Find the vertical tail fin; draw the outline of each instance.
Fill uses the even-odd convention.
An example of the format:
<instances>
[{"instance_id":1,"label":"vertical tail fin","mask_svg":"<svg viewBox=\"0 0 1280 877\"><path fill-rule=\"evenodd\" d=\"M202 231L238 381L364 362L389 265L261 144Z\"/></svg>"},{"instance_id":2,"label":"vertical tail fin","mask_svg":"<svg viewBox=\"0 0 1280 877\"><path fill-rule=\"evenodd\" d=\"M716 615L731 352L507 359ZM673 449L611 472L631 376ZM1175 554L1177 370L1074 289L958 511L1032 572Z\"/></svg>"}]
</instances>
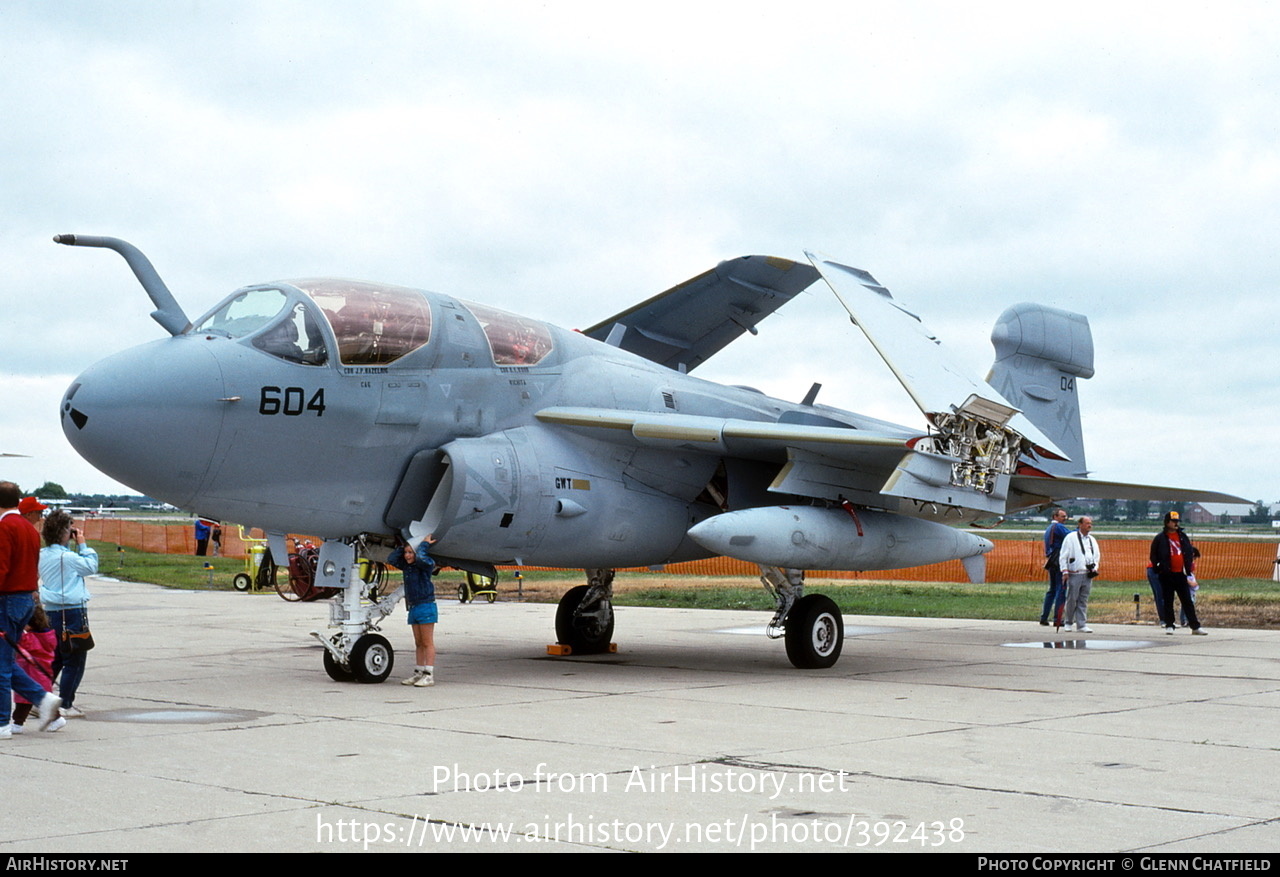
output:
<instances>
[{"instance_id":1,"label":"vertical tail fin","mask_svg":"<svg viewBox=\"0 0 1280 877\"><path fill-rule=\"evenodd\" d=\"M1033 303L1022 303L1009 308L1000 317L991 335L996 357L987 380L1005 399L1022 410L1029 420L1071 457L1070 461L1045 461L1036 465L1053 475L1082 477L1087 474L1076 381L1093 377L1093 342L1087 318L1081 315Z\"/></svg>"}]
</instances>

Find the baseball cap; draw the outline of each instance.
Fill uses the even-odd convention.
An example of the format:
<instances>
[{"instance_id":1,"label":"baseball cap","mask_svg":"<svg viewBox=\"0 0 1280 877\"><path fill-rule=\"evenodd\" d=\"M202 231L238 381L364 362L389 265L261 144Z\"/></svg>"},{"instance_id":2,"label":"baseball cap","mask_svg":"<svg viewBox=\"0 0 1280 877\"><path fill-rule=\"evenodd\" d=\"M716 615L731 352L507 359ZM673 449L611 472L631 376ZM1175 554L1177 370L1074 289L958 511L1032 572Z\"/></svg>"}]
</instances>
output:
<instances>
[{"instance_id":1,"label":"baseball cap","mask_svg":"<svg viewBox=\"0 0 1280 877\"><path fill-rule=\"evenodd\" d=\"M48 509L47 505L41 503L36 497L30 496L21 499L18 507L19 513L24 515L36 511L42 512Z\"/></svg>"}]
</instances>

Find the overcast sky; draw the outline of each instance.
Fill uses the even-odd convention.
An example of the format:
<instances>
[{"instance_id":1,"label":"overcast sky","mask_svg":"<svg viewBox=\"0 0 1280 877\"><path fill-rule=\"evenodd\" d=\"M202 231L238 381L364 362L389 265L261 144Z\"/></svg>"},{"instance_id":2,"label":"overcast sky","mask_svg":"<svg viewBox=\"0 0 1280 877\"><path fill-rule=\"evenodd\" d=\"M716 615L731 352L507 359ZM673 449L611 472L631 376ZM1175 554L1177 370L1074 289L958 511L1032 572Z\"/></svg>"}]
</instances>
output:
<instances>
[{"instance_id":1,"label":"overcast sky","mask_svg":"<svg viewBox=\"0 0 1280 877\"><path fill-rule=\"evenodd\" d=\"M1036 4L467 2L6 2L0 5L0 291L3 295L0 451L31 456L0 461L0 475L31 489L48 479L82 492L128 492L80 461L61 435L56 406L73 376L106 354L163 336L144 294L118 255L51 244L55 232L118 235L144 250L192 318L239 285L296 276L337 275L435 289L581 329L729 258L756 252L799 259L809 247L874 272L980 377L991 363L990 328L1006 306L1029 299L1087 314L1094 332L1097 377L1080 385L1089 466L1099 478L1213 488L1280 501L1277 339L1280 278L1280 7L1266 4L1080 4L1034 12ZM817 286L697 372L797 400L818 380L822 402L913 425L924 421L824 286Z\"/></svg>"}]
</instances>

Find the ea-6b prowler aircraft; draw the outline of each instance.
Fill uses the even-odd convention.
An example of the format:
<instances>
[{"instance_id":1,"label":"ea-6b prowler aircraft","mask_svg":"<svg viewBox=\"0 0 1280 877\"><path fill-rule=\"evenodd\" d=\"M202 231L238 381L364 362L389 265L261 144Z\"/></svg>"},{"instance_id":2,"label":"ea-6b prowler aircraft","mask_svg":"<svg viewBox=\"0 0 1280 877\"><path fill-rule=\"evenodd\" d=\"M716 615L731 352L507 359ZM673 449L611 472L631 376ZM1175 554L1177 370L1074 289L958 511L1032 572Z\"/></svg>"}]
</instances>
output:
<instances>
[{"instance_id":1,"label":"ea-6b prowler aircraft","mask_svg":"<svg viewBox=\"0 0 1280 877\"><path fill-rule=\"evenodd\" d=\"M613 631L612 570L726 555L758 564L778 606L769 631L785 638L788 657L799 668L829 667L842 650L842 614L828 597L803 593L803 570L888 570L960 559L973 579L981 581L992 542L957 527L1071 497L1233 500L1221 494L1087 480L1075 381L1093 375L1092 338L1085 317L1029 303L1008 309L992 333L997 357L988 383L968 378L950 362L921 322L868 273L811 253L806 263L756 255L734 259L580 333L433 292L367 282L311 278L247 286L191 322L140 250L116 238L58 235L59 244L110 248L123 255L157 308L152 315L172 336L110 357L78 376L61 403L62 428L79 454L110 476L165 503L264 529L276 559L287 556L284 533L322 537L315 585L340 589L330 608L330 634L318 634L330 676L382 682L391 670L393 652L376 627L399 599L361 579L359 558L399 537L437 537L432 553L441 564L491 574L498 563L583 568L589 582L566 593L556 613L557 639L579 654L607 650ZM861 327L926 415L923 432L816 404L817 383L800 403L700 380L689 372L821 278Z\"/></svg>"}]
</instances>

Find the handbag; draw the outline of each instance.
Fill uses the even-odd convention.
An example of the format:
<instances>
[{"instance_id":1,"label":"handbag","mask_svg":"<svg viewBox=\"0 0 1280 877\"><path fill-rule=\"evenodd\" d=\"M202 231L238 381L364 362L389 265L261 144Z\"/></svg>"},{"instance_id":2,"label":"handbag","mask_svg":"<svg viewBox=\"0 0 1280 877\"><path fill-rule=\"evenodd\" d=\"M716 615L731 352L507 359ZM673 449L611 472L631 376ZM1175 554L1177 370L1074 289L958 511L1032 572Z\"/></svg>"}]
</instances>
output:
<instances>
[{"instance_id":1,"label":"handbag","mask_svg":"<svg viewBox=\"0 0 1280 877\"><path fill-rule=\"evenodd\" d=\"M84 653L94 648L95 644L91 633L87 628L79 632L74 632L64 629L58 645L60 655L65 658L77 654Z\"/></svg>"},{"instance_id":2,"label":"handbag","mask_svg":"<svg viewBox=\"0 0 1280 877\"><path fill-rule=\"evenodd\" d=\"M88 625L86 609L84 617L84 626L82 630L76 631L69 630L65 625L65 620L60 633L58 644L58 653L64 658L87 652L95 647L95 643Z\"/></svg>"},{"instance_id":3,"label":"handbag","mask_svg":"<svg viewBox=\"0 0 1280 877\"><path fill-rule=\"evenodd\" d=\"M78 631L72 631L67 628L65 621L65 610L62 610L63 620L57 646L59 655L64 658L85 653L94 648L95 644L89 628L87 613L87 605L82 605L83 621L83 628ZM65 588L65 562L60 564Z\"/></svg>"}]
</instances>

